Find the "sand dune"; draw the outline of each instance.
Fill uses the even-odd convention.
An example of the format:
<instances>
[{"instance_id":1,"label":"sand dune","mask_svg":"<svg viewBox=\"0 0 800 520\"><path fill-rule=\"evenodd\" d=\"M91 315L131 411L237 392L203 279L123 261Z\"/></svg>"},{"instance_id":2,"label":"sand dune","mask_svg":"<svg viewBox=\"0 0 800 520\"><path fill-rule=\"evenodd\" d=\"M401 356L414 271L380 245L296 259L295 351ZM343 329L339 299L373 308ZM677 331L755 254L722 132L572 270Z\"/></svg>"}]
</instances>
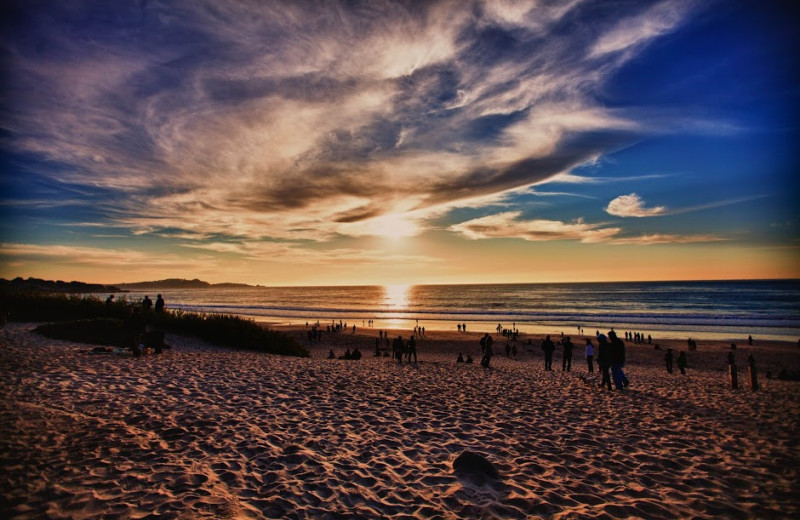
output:
<instances>
[{"instance_id":1,"label":"sand dune","mask_svg":"<svg viewBox=\"0 0 800 520\"><path fill-rule=\"evenodd\" d=\"M12 324L3 329L0 353L0 477L5 517L18 518L717 518L793 518L800 514L798 495L800 382L769 380L759 392L727 388L724 344L703 344L691 355L688 375L668 374L662 367L663 352L629 344L629 390L608 392L586 382L581 348L577 348L572 372L560 372L560 353L556 353L556 372L543 372L541 352L521 350L517 360L496 356L491 370L454 363L456 352L476 354L479 335L438 332L419 342L420 363L415 366L372 357L375 331L329 337L311 347L312 359L295 359L217 349L188 338L167 336L173 350L140 359L84 353L86 346L40 338L25 324ZM800 349L793 345L773 343L736 351L742 367L747 353L754 352L763 371L800 366ZM465 449L482 454L496 466L500 479L487 482L454 473L452 464ZM327 351L360 345L365 357L360 361L326 360Z\"/></svg>"}]
</instances>

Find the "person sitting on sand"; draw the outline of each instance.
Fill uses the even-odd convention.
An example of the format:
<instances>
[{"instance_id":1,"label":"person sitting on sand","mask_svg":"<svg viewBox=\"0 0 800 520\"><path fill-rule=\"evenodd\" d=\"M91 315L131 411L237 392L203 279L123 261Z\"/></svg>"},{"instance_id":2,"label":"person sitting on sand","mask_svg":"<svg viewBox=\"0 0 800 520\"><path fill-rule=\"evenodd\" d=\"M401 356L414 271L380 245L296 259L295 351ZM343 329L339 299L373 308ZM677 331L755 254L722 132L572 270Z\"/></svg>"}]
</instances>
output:
<instances>
[{"instance_id":1,"label":"person sitting on sand","mask_svg":"<svg viewBox=\"0 0 800 520\"><path fill-rule=\"evenodd\" d=\"M327 359L335 359L335 355L333 349L330 349L329 354Z\"/></svg>"},{"instance_id":2,"label":"person sitting on sand","mask_svg":"<svg viewBox=\"0 0 800 520\"><path fill-rule=\"evenodd\" d=\"M473 358L468 353L466 360L465 359L465 364L472 364L473 362Z\"/></svg>"},{"instance_id":3,"label":"person sitting on sand","mask_svg":"<svg viewBox=\"0 0 800 520\"><path fill-rule=\"evenodd\" d=\"M351 355L351 359L354 360L359 360L362 358L362 354L357 346L356 348L355 346L354 350Z\"/></svg>"},{"instance_id":4,"label":"person sitting on sand","mask_svg":"<svg viewBox=\"0 0 800 520\"><path fill-rule=\"evenodd\" d=\"M461 353L459 353L456 362L459 363L464 363L464 359Z\"/></svg>"},{"instance_id":5,"label":"person sitting on sand","mask_svg":"<svg viewBox=\"0 0 800 520\"><path fill-rule=\"evenodd\" d=\"M347 348L345 353L344 355L339 357L339 359L348 360L352 359L352 355L349 348Z\"/></svg>"}]
</instances>

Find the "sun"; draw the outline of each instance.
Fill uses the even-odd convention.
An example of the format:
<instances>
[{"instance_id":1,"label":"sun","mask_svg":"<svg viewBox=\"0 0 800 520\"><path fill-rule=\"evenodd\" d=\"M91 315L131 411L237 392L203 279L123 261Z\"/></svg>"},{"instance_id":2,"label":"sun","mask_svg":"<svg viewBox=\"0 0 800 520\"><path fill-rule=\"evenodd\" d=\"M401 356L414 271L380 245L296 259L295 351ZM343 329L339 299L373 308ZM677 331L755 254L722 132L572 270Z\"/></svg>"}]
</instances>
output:
<instances>
[{"instance_id":1,"label":"sun","mask_svg":"<svg viewBox=\"0 0 800 520\"><path fill-rule=\"evenodd\" d=\"M401 238L413 236L419 233L420 229L417 223L399 214L389 214L371 220L370 225L371 231L373 235L380 236L387 238Z\"/></svg>"}]
</instances>

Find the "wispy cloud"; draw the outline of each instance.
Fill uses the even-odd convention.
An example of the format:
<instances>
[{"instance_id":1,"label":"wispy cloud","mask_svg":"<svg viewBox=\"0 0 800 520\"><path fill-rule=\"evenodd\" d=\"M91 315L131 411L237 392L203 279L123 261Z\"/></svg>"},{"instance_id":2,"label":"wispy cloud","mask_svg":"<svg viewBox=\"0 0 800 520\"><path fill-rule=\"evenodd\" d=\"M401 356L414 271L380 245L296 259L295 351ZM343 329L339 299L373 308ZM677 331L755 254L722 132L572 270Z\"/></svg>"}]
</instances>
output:
<instances>
[{"instance_id":1,"label":"wispy cloud","mask_svg":"<svg viewBox=\"0 0 800 520\"><path fill-rule=\"evenodd\" d=\"M619 227L612 227L604 223L588 223L581 219L570 222L540 219L525 220L521 218L521 212L505 212L471 220L450 226L449 230L474 240L500 238L507 238L537 241L571 240L586 243L605 243L617 245L639 245L672 244L723 241L728 239L722 236L711 234L647 234L635 236L626 236L623 229Z\"/></svg>"},{"instance_id":2,"label":"wispy cloud","mask_svg":"<svg viewBox=\"0 0 800 520\"><path fill-rule=\"evenodd\" d=\"M3 107L6 150L33 155L54 166L39 173L57 184L92 187L115 194L113 206L102 206L104 225L130 228L134 234L172 233L220 235L231 238L326 241L342 235L359 236L380 231L381 220L393 215L413 224L414 233L425 228L425 220L466 204L489 204L508 193L549 181L578 182L570 170L651 131L637 111L602 107L596 96L608 79L644 44L679 27L691 6L688 2L660 2L621 20L614 14L592 18L593 32L584 31L584 2L423 2L409 7L397 2L321 3L211 1L186 3L144 3L134 9L113 4L101 8L80 2L51 7L46 13L29 12L24 23L0 37L8 71ZM85 196L58 203L97 207L97 197Z\"/></svg>"},{"instance_id":3,"label":"wispy cloud","mask_svg":"<svg viewBox=\"0 0 800 520\"><path fill-rule=\"evenodd\" d=\"M588 224L579 219L573 222L565 222L539 219L533 220L521 220L521 212L505 212L475 219L451 226L450 230L462 234L466 237L472 239L505 238L516 238L532 241L577 240L583 242L602 242L607 241L619 233L621 228L605 227L601 224Z\"/></svg>"},{"instance_id":4,"label":"wispy cloud","mask_svg":"<svg viewBox=\"0 0 800 520\"><path fill-rule=\"evenodd\" d=\"M623 195L616 198L609 202L605 209L606 212L612 215L622 217L651 217L684 214L742 203L743 202L755 200L766 197L763 195L758 195L711 202L703 204L685 207L669 208L666 206L645 207L645 202L637 193L632 193L627 195Z\"/></svg>"}]
</instances>

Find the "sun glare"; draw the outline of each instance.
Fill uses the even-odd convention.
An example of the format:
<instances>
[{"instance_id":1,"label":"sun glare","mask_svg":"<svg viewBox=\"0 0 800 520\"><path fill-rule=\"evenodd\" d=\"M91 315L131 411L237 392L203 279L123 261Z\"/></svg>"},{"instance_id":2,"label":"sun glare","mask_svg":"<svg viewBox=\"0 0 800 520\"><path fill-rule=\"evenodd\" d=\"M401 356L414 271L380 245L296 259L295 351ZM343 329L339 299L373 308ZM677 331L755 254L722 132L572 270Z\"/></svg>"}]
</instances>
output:
<instances>
[{"instance_id":1,"label":"sun glare","mask_svg":"<svg viewBox=\"0 0 800 520\"><path fill-rule=\"evenodd\" d=\"M371 225L372 234L389 238L399 238L412 236L417 234L419 229L416 223L398 214L389 214L372 220Z\"/></svg>"},{"instance_id":2,"label":"sun glare","mask_svg":"<svg viewBox=\"0 0 800 520\"><path fill-rule=\"evenodd\" d=\"M383 306L387 309L392 310L396 310L407 309L409 304L410 285L386 285L384 288Z\"/></svg>"}]
</instances>

